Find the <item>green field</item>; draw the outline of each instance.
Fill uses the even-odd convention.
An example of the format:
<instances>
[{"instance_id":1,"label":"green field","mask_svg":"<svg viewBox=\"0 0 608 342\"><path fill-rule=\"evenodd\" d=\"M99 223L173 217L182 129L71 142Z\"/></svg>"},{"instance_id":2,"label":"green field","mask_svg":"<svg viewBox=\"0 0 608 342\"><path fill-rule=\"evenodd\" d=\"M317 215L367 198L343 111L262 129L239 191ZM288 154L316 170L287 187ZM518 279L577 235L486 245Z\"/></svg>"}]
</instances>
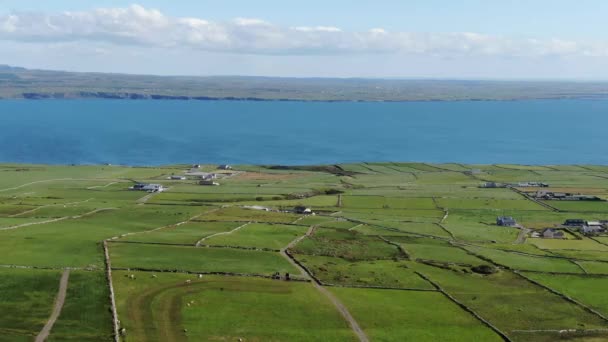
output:
<instances>
[{"instance_id":1,"label":"green field","mask_svg":"<svg viewBox=\"0 0 608 342\"><path fill-rule=\"evenodd\" d=\"M550 227L559 227L567 219L608 220L608 201L584 202L547 201L547 208L511 189L480 189L484 181L513 182L543 181L556 191L572 191L608 197L607 167L595 166L560 166L435 164L386 162L292 167L237 165L232 176L220 179L221 186L198 186L194 178L184 181L168 181L168 175L185 173L189 165L157 167L0 165L0 295L0 341L31 341L50 323L49 341L111 341L115 339L113 319L121 321L116 327L120 341L384 341L500 341L500 332L513 341L602 341L608 339L608 307L604 294L608 275L608 234L586 236L576 228L569 228L564 239L547 239L530 235ZM169 188L163 193L147 193L127 189L136 182L161 183ZM62 298L61 274L71 270L57 320L51 320L56 298ZM497 227L497 216L513 216L521 226ZM294 206L309 206L315 214L305 216L294 211ZM114 288L117 316L112 312L110 285ZM104 272L108 261L111 267L112 282ZM216 166L203 164L202 171L211 172ZM105 259L104 244L110 257Z\"/></svg>"}]
</instances>

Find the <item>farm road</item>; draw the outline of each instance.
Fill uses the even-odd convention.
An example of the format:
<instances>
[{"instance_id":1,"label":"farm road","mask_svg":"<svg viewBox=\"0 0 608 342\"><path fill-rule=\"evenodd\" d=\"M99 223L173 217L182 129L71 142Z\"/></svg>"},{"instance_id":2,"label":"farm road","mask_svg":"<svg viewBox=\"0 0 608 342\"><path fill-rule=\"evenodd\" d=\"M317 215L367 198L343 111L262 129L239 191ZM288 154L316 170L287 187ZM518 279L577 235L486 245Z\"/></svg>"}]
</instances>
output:
<instances>
[{"instance_id":1,"label":"farm road","mask_svg":"<svg viewBox=\"0 0 608 342\"><path fill-rule=\"evenodd\" d=\"M62 275L60 280L60 284L57 296L55 300L55 304L51 315L49 319L43 328L38 335L35 340L37 342L41 342L45 341L48 337L50 333L53 326L57 320L60 314L66 299L67 289L69 277L70 270L65 270Z\"/></svg>"},{"instance_id":2,"label":"farm road","mask_svg":"<svg viewBox=\"0 0 608 342\"><path fill-rule=\"evenodd\" d=\"M118 210L118 208L103 208L97 209L80 215L74 216L69 216L52 219L43 221L33 222L23 224L15 226L5 227L0 228L0 231L7 230L12 230L25 227L44 224L61 221L69 219L77 219L89 216L100 212L112 210Z\"/></svg>"},{"instance_id":3,"label":"farm road","mask_svg":"<svg viewBox=\"0 0 608 342\"><path fill-rule=\"evenodd\" d=\"M329 291L310 277L306 270L293 260L286 252L286 250L293 247L305 238L311 236L316 228L316 226L311 226L307 232L290 243L280 251L281 256L284 258L297 269L300 270L301 275L312 280L311 282L316 289L331 301L331 302L349 324L351 328L361 342L369 342L368 338L361 328L358 323L348 310L333 293Z\"/></svg>"},{"instance_id":4,"label":"farm road","mask_svg":"<svg viewBox=\"0 0 608 342\"><path fill-rule=\"evenodd\" d=\"M213 234L203 238L196 243L196 247L201 247L201 246L204 241L214 237L231 234L243 228L252 223L253 222L248 222L244 224L235 228L234 229L227 232L222 232Z\"/></svg>"}]
</instances>

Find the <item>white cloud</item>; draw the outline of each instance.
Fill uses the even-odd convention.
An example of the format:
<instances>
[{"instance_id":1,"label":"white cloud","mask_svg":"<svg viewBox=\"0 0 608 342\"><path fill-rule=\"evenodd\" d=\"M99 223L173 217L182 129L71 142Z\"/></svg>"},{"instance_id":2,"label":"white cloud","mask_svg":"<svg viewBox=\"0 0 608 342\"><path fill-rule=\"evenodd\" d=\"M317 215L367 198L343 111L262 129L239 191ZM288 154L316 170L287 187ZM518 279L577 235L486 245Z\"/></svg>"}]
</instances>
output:
<instances>
[{"instance_id":1,"label":"white cloud","mask_svg":"<svg viewBox=\"0 0 608 342\"><path fill-rule=\"evenodd\" d=\"M256 54L297 55L328 55L344 53L386 53L419 54L449 58L467 56L528 57L557 56L581 56L608 57L608 42L591 43L558 39L533 39L504 37L468 32L428 33L404 32L389 32L379 27L360 32L345 31L333 26L307 26L281 27L257 18L237 18L224 22L215 22L200 18L167 16L158 10L145 8L139 5L132 5L125 8L102 8L84 12L66 12L50 14L29 12L17 12L0 16L0 40L22 42L78 42L83 41L129 45L133 44L154 47L186 47L205 51Z\"/></svg>"}]
</instances>

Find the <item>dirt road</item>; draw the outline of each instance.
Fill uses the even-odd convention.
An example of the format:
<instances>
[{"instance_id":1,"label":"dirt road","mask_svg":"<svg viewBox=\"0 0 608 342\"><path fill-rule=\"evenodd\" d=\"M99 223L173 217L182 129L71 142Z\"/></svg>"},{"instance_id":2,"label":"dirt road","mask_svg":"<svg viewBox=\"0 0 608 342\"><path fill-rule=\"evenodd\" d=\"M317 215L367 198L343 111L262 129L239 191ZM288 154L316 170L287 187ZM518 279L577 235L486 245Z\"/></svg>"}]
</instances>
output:
<instances>
[{"instance_id":1,"label":"dirt road","mask_svg":"<svg viewBox=\"0 0 608 342\"><path fill-rule=\"evenodd\" d=\"M46 324L35 339L36 342L41 342L45 341L48 337L50 333L53 326L57 320L60 314L62 309L65 302L70 270L65 270L61 276L59 289L55 300L55 304L51 315L49 319Z\"/></svg>"},{"instance_id":2,"label":"dirt road","mask_svg":"<svg viewBox=\"0 0 608 342\"><path fill-rule=\"evenodd\" d=\"M348 310L333 293L332 293L312 279L311 278L304 268L297 264L286 252L286 250L293 247L305 238L313 234L316 227L315 226L311 226L305 235L299 237L293 241L280 251L280 254L291 264L300 271L301 275L311 280L314 287L321 293L330 300L343 317L349 324L351 328L361 342L369 342L368 338L361 328L358 323Z\"/></svg>"}]
</instances>

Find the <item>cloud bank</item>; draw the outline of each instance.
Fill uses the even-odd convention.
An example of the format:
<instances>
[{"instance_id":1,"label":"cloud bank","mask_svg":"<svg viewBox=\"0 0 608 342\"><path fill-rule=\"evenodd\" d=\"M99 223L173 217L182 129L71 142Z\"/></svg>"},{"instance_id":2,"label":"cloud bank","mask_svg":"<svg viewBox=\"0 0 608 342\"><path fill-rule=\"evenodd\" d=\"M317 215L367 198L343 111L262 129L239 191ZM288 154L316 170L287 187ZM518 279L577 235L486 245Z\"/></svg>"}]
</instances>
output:
<instances>
[{"instance_id":1,"label":"cloud bank","mask_svg":"<svg viewBox=\"0 0 608 342\"><path fill-rule=\"evenodd\" d=\"M345 31L334 26L305 26L283 27L255 18L237 18L228 21L216 22L194 17L174 17L166 15L158 10L145 8L139 5L132 5L125 8L102 8L84 12L41 13L29 12L16 12L0 16L0 40L32 43L79 42L94 42L167 48L190 48L204 51L264 55L322 55L345 54L381 54L385 53L426 55L445 58L471 56L523 57L570 56L608 57L608 42L586 42L558 39L513 38L465 32L431 33L409 32L392 32L379 28L358 32Z\"/></svg>"}]
</instances>

